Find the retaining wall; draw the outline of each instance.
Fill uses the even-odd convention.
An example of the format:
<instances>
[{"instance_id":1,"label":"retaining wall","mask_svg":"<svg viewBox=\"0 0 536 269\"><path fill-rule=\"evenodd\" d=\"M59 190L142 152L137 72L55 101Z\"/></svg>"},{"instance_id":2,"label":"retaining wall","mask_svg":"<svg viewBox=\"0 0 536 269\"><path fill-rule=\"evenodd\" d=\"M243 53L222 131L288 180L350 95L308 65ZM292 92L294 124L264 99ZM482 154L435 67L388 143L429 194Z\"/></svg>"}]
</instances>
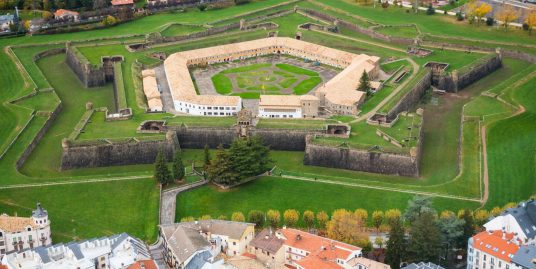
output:
<instances>
[{"instance_id":1,"label":"retaining wall","mask_svg":"<svg viewBox=\"0 0 536 269\"><path fill-rule=\"evenodd\" d=\"M426 73L419 82L417 82L411 91L410 91L398 101L398 103L388 112L387 117L388 121L396 118L398 114L404 111L407 111L419 102L423 95L425 94L426 90L430 88L432 82L431 77L432 74L430 70L427 70Z\"/></svg>"},{"instance_id":2,"label":"retaining wall","mask_svg":"<svg viewBox=\"0 0 536 269\"><path fill-rule=\"evenodd\" d=\"M238 135L238 132L235 128L231 127L212 128L208 127L188 127L180 126L182 127L175 128L171 127L170 130L175 129L181 148L187 148L202 149L207 145L211 148L215 148L221 144L228 147Z\"/></svg>"},{"instance_id":3,"label":"retaining wall","mask_svg":"<svg viewBox=\"0 0 536 269\"><path fill-rule=\"evenodd\" d=\"M172 132L167 134L165 140L155 141L149 141L129 142L94 145L76 145L64 144L61 162L61 170L81 168L116 166L138 164L145 164L154 163L159 150L162 149L167 159L172 160L174 154L180 147L175 133Z\"/></svg>"},{"instance_id":4,"label":"retaining wall","mask_svg":"<svg viewBox=\"0 0 536 269\"><path fill-rule=\"evenodd\" d=\"M60 102L57 106L55 110L51 112L47 120L44 125L35 136L19 158L16 163L16 167L18 171L24 164L35 148L39 143L48 130L52 125L52 124L62 109L62 103Z\"/></svg>"},{"instance_id":5,"label":"retaining wall","mask_svg":"<svg viewBox=\"0 0 536 269\"><path fill-rule=\"evenodd\" d=\"M103 67L96 67L87 62L87 59L80 59L79 52L74 51L77 50L68 43L67 42L66 49L66 62L73 71L77 76L86 88L93 87L102 86L106 84L106 73Z\"/></svg>"},{"instance_id":6,"label":"retaining wall","mask_svg":"<svg viewBox=\"0 0 536 269\"><path fill-rule=\"evenodd\" d=\"M252 135L259 135L263 140L264 144L270 146L270 149L276 150L297 151L304 151L306 147L306 139L307 135L315 133L321 133L321 131L299 130L292 130L284 129L280 130L274 129L253 129L251 132Z\"/></svg>"},{"instance_id":7,"label":"retaining wall","mask_svg":"<svg viewBox=\"0 0 536 269\"><path fill-rule=\"evenodd\" d=\"M479 63L475 65L465 69L460 73L456 72L456 71L449 74L445 74L440 76L437 88L443 90L450 92L457 92L463 89L473 83L479 80L500 68L502 64L501 54L496 55Z\"/></svg>"}]
</instances>

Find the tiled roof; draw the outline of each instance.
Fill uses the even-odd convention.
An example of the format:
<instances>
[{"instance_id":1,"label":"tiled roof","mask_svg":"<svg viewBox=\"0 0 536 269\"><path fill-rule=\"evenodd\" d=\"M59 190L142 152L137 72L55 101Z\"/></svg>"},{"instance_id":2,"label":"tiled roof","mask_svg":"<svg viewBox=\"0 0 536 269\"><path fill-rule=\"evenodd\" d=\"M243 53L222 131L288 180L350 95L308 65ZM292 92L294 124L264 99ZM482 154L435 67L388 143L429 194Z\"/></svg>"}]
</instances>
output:
<instances>
[{"instance_id":1,"label":"tiled roof","mask_svg":"<svg viewBox=\"0 0 536 269\"><path fill-rule=\"evenodd\" d=\"M132 0L112 0L111 3L114 6L123 5L127 5L134 4L134 1Z\"/></svg>"},{"instance_id":2,"label":"tiled roof","mask_svg":"<svg viewBox=\"0 0 536 269\"><path fill-rule=\"evenodd\" d=\"M8 233L23 231L26 227L30 227L35 228L37 227L34 223L31 218L9 216L5 214L1 214L3 215L0 215L0 230L2 230L5 232L10 232Z\"/></svg>"},{"instance_id":3,"label":"tiled roof","mask_svg":"<svg viewBox=\"0 0 536 269\"><path fill-rule=\"evenodd\" d=\"M317 256L312 255L314 256L309 256L302 259L296 262L298 265L306 269L342 269L343 267L337 264L335 260L331 260L323 259Z\"/></svg>"},{"instance_id":4,"label":"tiled roof","mask_svg":"<svg viewBox=\"0 0 536 269\"><path fill-rule=\"evenodd\" d=\"M415 263L410 264L405 267L401 268L404 269L444 269L444 268L440 266L430 262L427 263L421 262L417 264Z\"/></svg>"},{"instance_id":5,"label":"tiled roof","mask_svg":"<svg viewBox=\"0 0 536 269\"><path fill-rule=\"evenodd\" d=\"M363 265L365 268L370 269L390 269L390 265L369 259L361 257L356 257L358 258L353 258L347 263L353 268L358 268L358 265Z\"/></svg>"},{"instance_id":6,"label":"tiled roof","mask_svg":"<svg viewBox=\"0 0 536 269\"><path fill-rule=\"evenodd\" d=\"M511 242L514 235L510 233L505 233L501 231L491 231L493 232L483 231L472 237L473 243L474 248L505 261L510 262L512 257L519 250L519 246Z\"/></svg>"},{"instance_id":7,"label":"tiled roof","mask_svg":"<svg viewBox=\"0 0 536 269\"><path fill-rule=\"evenodd\" d=\"M278 230L286 239L284 244L289 246L295 248L301 249L311 253L315 253L323 247L328 248L334 247L337 251L338 257L343 257L345 260L349 254L353 251L361 250L361 248L351 245L319 236L315 235L302 231L294 229L287 228Z\"/></svg>"},{"instance_id":8,"label":"tiled roof","mask_svg":"<svg viewBox=\"0 0 536 269\"><path fill-rule=\"evenodd\" d=\"M137 262L136 262L128 267L127 269L158 269L158 268L154 260L142 260Z\"/></svg>"},{"instance_id":9,"label":"tiled roof","mask_svg":"<svg viewBox=\"0 0 536 269\"><path fill-rule=\"evenodd\" d=\"M53 14L57 17L60 17L64 15L77 16L80 14L78 12L64 9L59 9Z\"/></svg>"},{"instance_id":10,"label":"tiled roof","mask_svg":"<svg viewBox=\"0 0 536 269\"><path fill-rule=\"evenodd\" d=\"M256 247L262 250L267 251L273 254L277 252L282 246L284 242L284 240L277 238L274 233L272 233L267 229L263 229L250 243L251 247Z\"/></svg>"}]
</instances>

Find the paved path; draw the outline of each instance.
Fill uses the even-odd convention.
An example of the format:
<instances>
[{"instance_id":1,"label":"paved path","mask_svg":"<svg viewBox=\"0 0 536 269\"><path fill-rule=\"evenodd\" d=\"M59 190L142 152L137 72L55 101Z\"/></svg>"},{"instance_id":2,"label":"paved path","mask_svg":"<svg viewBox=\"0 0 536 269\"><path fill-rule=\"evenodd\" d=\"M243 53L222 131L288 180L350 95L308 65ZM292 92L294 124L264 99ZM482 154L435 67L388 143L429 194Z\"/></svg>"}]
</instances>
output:
<instances>
[{"instance_id":1,"label":"paved path","mask_svg":"<svg viewBox=\"0 0 536 269\"><path fill-rule=\"evenodd\" d=\"M163 65L160 65L154 69L156 74L156 78L158 87L161 93L161 97L163 105L163 109L167 112L171 113L175 113L176 112L174 106L169 86L167 82L167 79Z\"/></svg>"},{"instance_id":2,"label":"paved path","mask_svg":"<svg viewBox=\"0 0 536 269\"><path fill-rule=\"evenodd\" d=\"M281 178L311 182L322 183L345 186L381 190L395 192L412 194L419 195L435 197L451 199L467 201L476 202L481 202L481 200L477 198L471 198L453 195L433 193L434 192L428 192L409 190L389 187L385 187L366 185L367 184L354 183L340 182L329 180L308 178L304 177L300 177L287 175L282 175Z\"/></svg>"},{"instance_id":3,"label":"paved path","mask_svg":"<svg viewBox=\"0 0 536 269\"><path fill-rule=\"evenodd\" d=\"M208 181L204 180L193 183L181 186L176 188L163 191L161 195L160 208L160 224L171 224L175 222L176 204L176 198L179 193L202 186L208 183Z\"/></svg>"}]
</instances>

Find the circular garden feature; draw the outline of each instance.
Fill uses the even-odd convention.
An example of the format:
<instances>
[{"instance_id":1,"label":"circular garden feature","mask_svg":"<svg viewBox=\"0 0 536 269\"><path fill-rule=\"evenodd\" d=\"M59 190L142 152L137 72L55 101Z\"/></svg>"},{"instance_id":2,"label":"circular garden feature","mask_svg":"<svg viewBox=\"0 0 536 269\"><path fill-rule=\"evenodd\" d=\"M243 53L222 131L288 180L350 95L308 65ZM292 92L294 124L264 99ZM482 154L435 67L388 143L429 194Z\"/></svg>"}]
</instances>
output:
<instances>
[{"instance_id":1,"label":"circular garden feature","mask_svg":"<svg viewBox=\"0 0 536 269\"><path fill-rule=\"evenodd\" d=\"M261 94L272 95L277 94L286 95L291 94L302 95L308 93L323 81L317 72L299 67L294 65L281 63L276 64L270 63L259 63L228 69L220 72L212 77L212 81L217 92L222 95L236 95L246 99L258 99Z\"/></svg>"}]
</instances>

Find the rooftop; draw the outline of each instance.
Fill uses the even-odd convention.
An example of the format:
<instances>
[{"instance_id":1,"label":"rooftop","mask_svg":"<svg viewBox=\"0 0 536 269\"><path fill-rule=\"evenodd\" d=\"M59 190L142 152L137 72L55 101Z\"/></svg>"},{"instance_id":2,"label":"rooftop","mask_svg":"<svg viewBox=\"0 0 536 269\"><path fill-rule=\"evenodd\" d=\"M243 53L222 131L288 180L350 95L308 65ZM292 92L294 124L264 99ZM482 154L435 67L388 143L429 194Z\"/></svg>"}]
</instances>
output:
<instances>
[{"instance_id":1,"label":"rooftop","mask_svg":"<svg viewBox=\"0 0 536 269\"><path fill-rule=\"evenodd\" d=\"M134 1L132 0L112 0L111 3L114 6L125 5L129 5L134 4Z\"/></svg>"},{"instance_id":2,"label":"rooftop","mask_svg":"<svg viewBox=\"0 0 536 269\"><path fill-rule=\"evenodd\" d=\"M513 237L514 239L514 234L501 231L483 231L472 237L473 243L474 248L505 261L510 262L513 256L518 250L519 246L512 242Z\"/></svg>"},{"instance_id":3,"label":"rooftop","mask_svg":"<svg viewBox=\"0 0 536 269\"><path fill-rule=\"evenodd\" d=\"M284 240L280 239L274 235L276 234L272 232L272 231L268 229L264 229L259 233L257 235L250 243L251 246L256 247L262 250L267 251L271 253L276 253L282 246L284 242Z\"/></svg>"},{"instance_id":4,"label":"rooftop","mask_svg":"<svg viewBox=\"0 0 536 269\"><path fill-rule=\"evenodd\" d=\"M78 12L64 9L59 9L53 14L57 17L60 17L64 15L77 16L80 14Z\"/></svg>"},{"instance_id":5,"label":"rooftop","mask_svg":"<svg viewBox=\"0 0 536 269\"><path fill-rule=\"evenodd\" d=\"M6 215L8 214L3 214L1 215L0 216L0 230L11 233L16 232L23 231L25 228L30 227L34 228L37 227L31 218L24 217L10 216Z\"/></svg>"},{"instance_id":6,"label":"rooftop","mask_svg":"<svg viewBox=\"0 0 536 269\"><path fill-rule=\"evenodd\" d=\"M444 268L440 266L430 262L427 263L421 262L417 264L415 263L410 264L405 267L401 268L404 269L444 269Z\"/></svg>"},{"instance_id":7,"label":"rooftop","mask_svg":"<svg viewBox=\"0 0 536 269\"><path fill-rule=\"evenodd\" d=\"M532 269L536 269L536 245L528 245L526 246L521 246L517 252L515 254L512 260L512 262L521 266L524 268Z\"/></svg>"}]
</instances>

